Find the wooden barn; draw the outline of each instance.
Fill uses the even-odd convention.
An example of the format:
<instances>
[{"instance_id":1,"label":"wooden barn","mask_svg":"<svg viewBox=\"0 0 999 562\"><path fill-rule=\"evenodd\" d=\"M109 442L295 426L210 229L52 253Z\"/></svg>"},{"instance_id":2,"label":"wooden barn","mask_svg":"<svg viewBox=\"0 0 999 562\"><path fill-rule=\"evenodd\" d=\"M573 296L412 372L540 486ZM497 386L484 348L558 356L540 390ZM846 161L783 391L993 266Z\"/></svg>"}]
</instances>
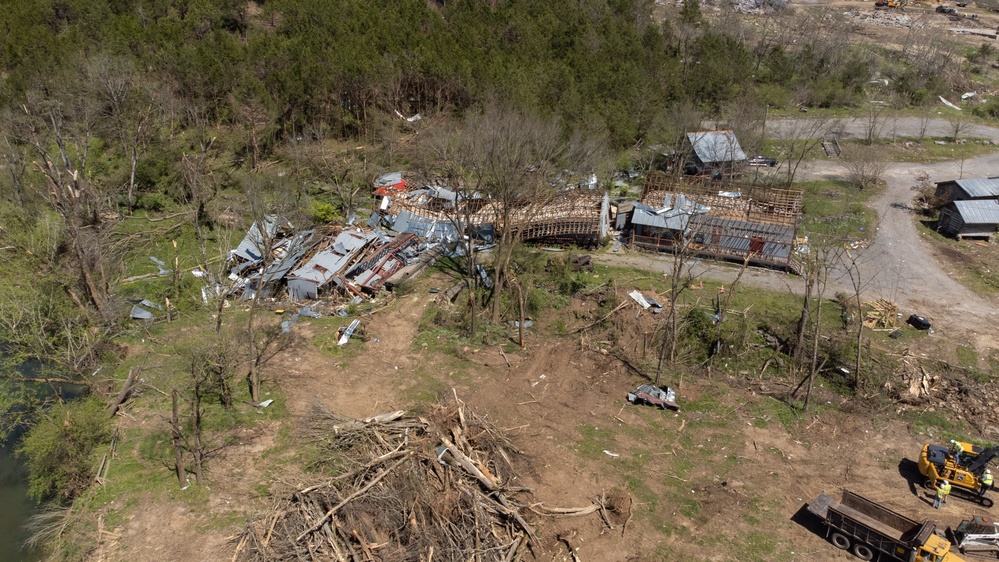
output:
<instances>
[{"instance_id":1,"label":"wooden barn","mask_svg":"<svg viewBox=\"0 0 999 562\"><path fill-rule=\"evenodd\" d=\"M999 222L999 202L994 199L981 200L952 201L941 208L937 231L960 240L966 237L991 239L995 236Z\"/></svg>"},{"instance_id":2,"label":"wooden barn","mask_svg":"<svg viewBox=\"0 0 999 562\"><path fill-rule=\"evenodd\" d=\"M938 182L935 194L941 201L947 203L955 201L999 199L999 178L968 178Z\"/></svg>"}]
</instances>

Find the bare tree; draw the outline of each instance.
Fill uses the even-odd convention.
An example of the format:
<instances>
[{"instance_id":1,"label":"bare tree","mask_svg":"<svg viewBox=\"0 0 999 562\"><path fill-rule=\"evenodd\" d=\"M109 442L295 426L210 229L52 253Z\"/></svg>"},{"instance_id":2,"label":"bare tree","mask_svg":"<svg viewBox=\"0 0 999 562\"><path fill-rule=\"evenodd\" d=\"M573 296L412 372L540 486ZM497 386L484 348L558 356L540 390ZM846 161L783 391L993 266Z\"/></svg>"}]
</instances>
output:
<instances>
[{"instance_id":1,"label":"bare tree","mask_svg":"<svg viewBox=\"0 0 999 562\"><path fill-rule=\"evenodd\" d=\"M865 111L863 124L864 126L864 136L863 143L868 146L875 144L879 138L883 137L884 128L888 122L890 110L890 104L881 99L879 103L873 101L868 103Z\"/></svg>"},{"instance_id":2,"label":"bare tree","mask_svg":"<svg viewBox=\"0 0 999 562\"><path fill-rule=\"evenodd\" d=\"M951 141L956 143L971 127L971 126L968 122L961 118L953 118L948 121Z\"/></svg>"},{"instance_id":3,"label":"bare tree","mask_svg":"<svg viewBox=\"0 0 999 562\"><path fill-rule=\"evenodd\" d=\"M869 260L863 247L845 249L842 255L842 264L846 270L853 293L858 316L856 330L856 347L854 381L855 387L859 388L861 379L862 356L864 325L862 310L862 294L878 274L880 269L868 267Z\"/></svg>"},{"instance_id":4,"label":"bare tree","mask_svg":"<svg viewBox=\"0 0 999 562\"><path fill-rule=\"evenodd\" d=\"M806 413L809 409L811 393L814 380L822 365L819 361L819 345L821 340L822 326L822 303L828 283L830 273L839 262L844 247L835 240L824 240L820 237L814 235L810 245L810 252L805 261L808 277L806 283L811 285L807 292L813 296L812 302L804 306L802 311L811 310L811 318L807 320L811 325L810 353L806 376L802 381L791 393L792 398L805 384L805 394L803 408Z\"/></svg>"},{"instance_id":5,"label":"bare tree","mask_svg":"<svg viewBox=\"0 0 999 562\"><path fill-rule=\"evenodd\" d=\"M822 117L818 118L784 121L780 122L778 134L785 142L786 158L787 162L786 166L786 185L789 187L793 185L798 170L801 164L816 147L820 145L824 137L828 132L837 128L838 123L827 118Z\"/></svg>"},{"instance_id":6,"label":"bare tree","mask_svg":"<svg viewBox=\"0 0 999 562\"><path fill-rule=\"evenodd\" d=\"M494 323L499 320L501 296L507 280L509 263L521 230L552 198L557 187L551 181L557 170L568 168L583 173L600 146L577 133L567 136L558 121L541 119L495 103L489 103L481 113L475 113L467 117L461 145L468 175L488 200L488 211L498 232L494 254L494 296L492 314Z\"/></svg>"},{"instance_id":7,"label":"bare tree","mask_svg":"<svg viewBox=\"0 0 999 562\"><path fill-rule=\"evenodd\" d=\"M865 147L847 146L844 151L842 163L846 170L846 179L860 189L865 189L876 186L881 181L884 174L891 164L889 151L887 147L874 145Z\"/></svg>"}]
</instances>

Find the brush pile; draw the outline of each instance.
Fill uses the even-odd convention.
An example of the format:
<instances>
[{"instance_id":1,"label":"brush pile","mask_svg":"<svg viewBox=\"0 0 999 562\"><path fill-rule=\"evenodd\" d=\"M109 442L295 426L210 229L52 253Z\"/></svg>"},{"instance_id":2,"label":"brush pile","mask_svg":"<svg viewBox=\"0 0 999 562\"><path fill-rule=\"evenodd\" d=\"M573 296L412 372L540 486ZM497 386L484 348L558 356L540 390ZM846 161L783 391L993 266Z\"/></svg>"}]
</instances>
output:
<instances>
[{"instance_id":1,"label":"brush pile","mask_svg":"<svg viewBox=\"0 0 999 562\"><path fill-rule=\"evenodd\" d=\"M310 417L307 438L320 445L323 451L318 468L334 477L299 489L277 503L271 513L250 524L234 541L238 541L233 561L307 560L376 561L510 561L536 557L544 551L530 518L600 514L607 525L622 512L602 497L582 509L559 509L525 501L531 490L518 486L511 457L519 453L502 432L487 420L472 413L455 397L454 403L436 405L423 417L411 417L401 410L362 420L339 417L321 408Z\"/></svg>"}]
</instances>

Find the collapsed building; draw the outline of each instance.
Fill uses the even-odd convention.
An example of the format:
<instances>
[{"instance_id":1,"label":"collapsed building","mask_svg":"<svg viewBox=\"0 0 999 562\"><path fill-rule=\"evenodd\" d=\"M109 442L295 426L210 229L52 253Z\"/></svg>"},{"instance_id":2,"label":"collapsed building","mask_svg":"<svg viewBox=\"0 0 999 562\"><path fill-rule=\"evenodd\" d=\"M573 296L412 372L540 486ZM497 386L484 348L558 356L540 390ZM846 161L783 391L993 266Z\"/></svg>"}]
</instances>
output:
<instances>
[{"instance_id":1,"label":"collapsed building","mask_svg":"<svg viewBox=\"0 0 999 562\"><path fill-rule=\"evenodd\" d=\"M680 243L685 243L692 254L716 259L742 261L748 257L751 264L793 271L799 270L795 255L795 243L802 210L802 191L727 182L722 190L717 182L674 178L661 174L650 174L646 179L640 200L620 207L617 225L624 233L624 238L631 246L659 251L672 251Z\"/></svg>"}]
</instances>

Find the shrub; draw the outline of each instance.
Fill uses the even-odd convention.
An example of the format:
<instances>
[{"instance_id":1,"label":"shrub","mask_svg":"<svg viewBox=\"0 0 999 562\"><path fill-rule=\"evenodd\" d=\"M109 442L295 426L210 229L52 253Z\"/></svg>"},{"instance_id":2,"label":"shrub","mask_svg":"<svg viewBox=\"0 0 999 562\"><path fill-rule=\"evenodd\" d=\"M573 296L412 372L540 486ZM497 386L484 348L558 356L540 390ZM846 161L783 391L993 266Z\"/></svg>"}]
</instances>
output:
<instances>
[{"instance_id":1,"label":"shrub","mask_svg":"<svg viewBox=\"0 0 999 562\"><path fill-rule=\"evenodd\" d=\"M310 213L314 222L317 224L327 224L335 221L338 217L337 209L332 203L316 200L312 200L310 206Z\"/></svg>"},{"instance_id":2,"label":"shrub","mask_svg":"<svg viewBox=\"0 0 999 562\"><path fill-rule=\"evenodd\" d=\"M109 442L112 434L111 423L104 403L95 397L87 397L52 406L25 436L15 452L24 459L29 475L29 495L38 500L57 498L68 501L87 489L93 479L93 470L96 465L95 458L98 447Z\"/></svg>"}]
</instances>

